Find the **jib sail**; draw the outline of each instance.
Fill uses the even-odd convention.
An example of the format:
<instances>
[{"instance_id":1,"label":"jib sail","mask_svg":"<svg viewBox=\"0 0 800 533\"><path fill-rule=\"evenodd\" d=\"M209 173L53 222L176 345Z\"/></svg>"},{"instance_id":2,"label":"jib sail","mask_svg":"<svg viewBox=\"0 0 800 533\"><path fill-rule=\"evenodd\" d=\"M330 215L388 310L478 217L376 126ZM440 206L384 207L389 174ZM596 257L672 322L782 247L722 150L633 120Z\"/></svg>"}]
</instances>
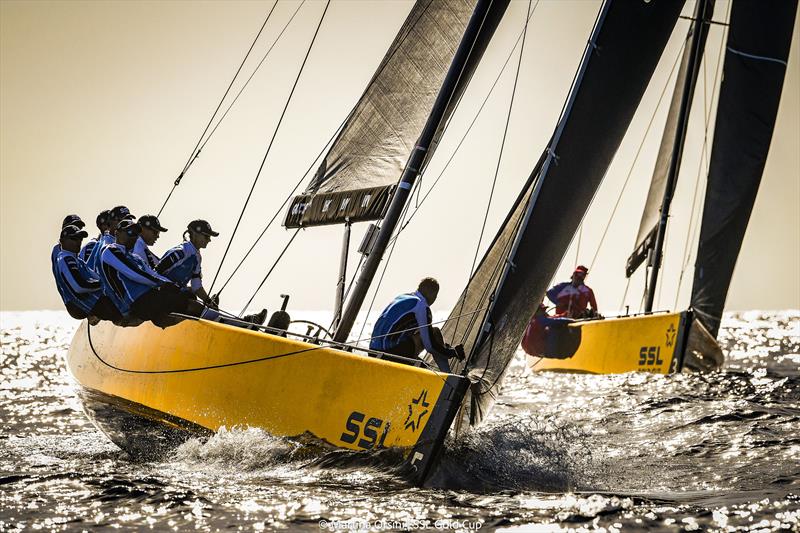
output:
<instances>
[{"instance_id":1,"label":"jib sail","mask_svg":"<svg viewBox=\"0 0 800 533\"><path fill-rule=\"evenodd\" d=\"M670 183L669 177L671 173L677 174L680 167L683 142L685 136L695 88L701 63L700 58L704 49L709 29L709 23L692 23L688 32L661 142L637 236L634 251L628 259L626 265L626 276L630 277L647 258L649 253L655 246L663 200L666 194L673 194L666 189L671 185L674 190L675 180ZM711 20L715 3L710 0L698 0L694 15L699 20Z\"/></svg>"},{"instance_id":2,"label":"jib sail","mask_svg":"<svg viewBox=\"0 0 800 533\"><path fill-rule=\"evenodd\" d=\"M451 343L463 343L468 354L466 371L473 383L468 404L471 425L479 423L493 404L507 366L515 354L528 321L541 301L547 287L627 129L683 7L680 2L608 1L603 5L569 97L552 139L507 218L456 305L444 330L446 340ZM472 312L478 317L471 321L454 318Z\"/></svg>"},{"instance_id":3,"label":"jib sail","mask_svg":"<svg viewBox=\"0 0 800 533\"><path fill-rule=\"evenodd\" d=\"M292 200L284 222L285 227L304 227L380 219L384 215L395 187L423 128L478 0L417 0L379 67L345 125L328 152L307 189ZM484 23L459 83L441 124L445 124L469 81L504 12L507 2L497 2L498 8L491 11ZM442 131L442 125L428 151L427 158L432 155Z\"/></svg>"},{"instance_id":4,"label":"jib sail","mask_svg":"<svg viewBox=\"0 0 800 533\"><path fill-rule=\"evenodd\" d=\"M691 304L700 320L713 335L717 335L730 281L749 220L769 150L782 90L797 9L797 0L763 2L755 0L734 0L732 5L723 76L720 92L704 208L696 262Z\"/></svg>"}]
</instances>

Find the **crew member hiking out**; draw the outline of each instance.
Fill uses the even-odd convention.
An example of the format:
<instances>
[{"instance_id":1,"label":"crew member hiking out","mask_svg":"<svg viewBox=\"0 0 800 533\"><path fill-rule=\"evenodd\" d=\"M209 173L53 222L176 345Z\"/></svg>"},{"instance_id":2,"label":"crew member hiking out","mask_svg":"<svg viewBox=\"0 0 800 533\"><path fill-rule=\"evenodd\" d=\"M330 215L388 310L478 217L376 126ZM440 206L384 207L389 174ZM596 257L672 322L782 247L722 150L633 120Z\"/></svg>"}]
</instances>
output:
<instances>
[{"instance_id":1,"label":"crew member hiking out","mask_svg":"<svg viewBox=\"0 0 800 533\"><path fill-rule=\"evenodd\" d=\"M129 209L125 206L120 205L112 208L109 212L108 232L101 235L86 261L88 267L98 273L99 265L99 259L105 247L115 242L115 237L118 225L124 220L132 221L135 217L130 213Z\"/></svg>"},{"instance_id":2,"label":"crew member hiking out","mask_svg":"<svg viewBox=\"0 0 800 533\"><path fill-rule=\"evenodd\" d=\"M183 234L184 242L172 248L166 252L156 267L156 271L163 276L168 278L184 290L198 299L211 309L219 310L219 299L208 295L202 284L202 257L199 250L207 247L212 237L216 237L220 234L214 231L206 220L198 219L190 222L187 226L187 230ZM267 310L263 308L261 312L243 317L245 321L260 325L266 320ZM223 316L233 316L223 312Z\"/></svg>"},{"instance_id":3,"label":"crew member hiking out","mask_svg":"<svg viewBox=\"0 0 800 533\"><path fill-rule=\"evenodd\" d=\"M84 244L77 256L83 261L87 263L94 248L101 239L109 232L110 216L110 210L103 210L96 218L96 224L100 232L98 237L91 239Z\"/></svg>"},{"instance_id":4,"label":"crew member hiking out","mask_svg":"<svg viewBox=\"0 0 800 533\"><path fill-rule=\"evenodd\" d=\"M435 279L428 277L420 281L417 291L407 294L403 294L394 299L384 310L378 319L373 330L369 349L411 358L417 357L424 349L430 353L441 371L450 373L449 358L464 359L463 345L452 347L444 342L440 329L431 326L432 316L430 305L434 303L438 295L439 285Z\"/></svg>"},{"instance_id":5,"label":"crew member hiking out","mask_svg":"<svg viewBox=\"0 0 800 533\"><path fill-rule=\"evenodd\" d=\"M82 239L88 236L87 232L74 225L67 225L60 233L60 243L61 249L56 260L55 275L55 282L64 304L71 317L81 320L88 317L94 324L99 320L119 321L122 317L109 298L103 294L101 283L96 276L77 255L81 247Z\"/></svg>"},{"instance_id":6,"label":"crew member hiking out","mask_svg":"<svg viewBox=\"0 0 800 533\"><path fill-rule=\"evenodd\" d=\"M151 269L155 269L160 260L158 256L150 250L149 246L154 245L161 233L168 231L166 228L162 227L158 218L154 215L144 215L139 218L138 222L141 227L141 234L137 239L133 249L133 253L145 261Z\"/></svg>"},{"instance_id":7,"label":"crew member hiking out","mask_svg":"<svg viewBox=\"0 0 800 533\"><path fill-rule=\"evenodd\" d=\"M589 270L584 266L579 264L575 269L571 277L571 281L559 283L548 290L546 294L548 298L556 305L556 316L572 318L584 318L596 315L598 308L594 294L591 288L584 284L584 282ZM586 310L590 304L592 310Z\"/></svg>"},{"instance_id":8,"label":"crew member hiking out","mask_svg":"<svg viewBox=\"0 0 800 533\"><path fill-rule=\"evenodd\" d=\"M84 228L85 224L78 215L70 214L63 219L61 227L62 230L68 226L76 226L79 230ZM51 251L51 265L54 278L57 278L56 269L56 263L59 255L62 249L60 241L54 245Z\"/></svg>"}]
</instances>

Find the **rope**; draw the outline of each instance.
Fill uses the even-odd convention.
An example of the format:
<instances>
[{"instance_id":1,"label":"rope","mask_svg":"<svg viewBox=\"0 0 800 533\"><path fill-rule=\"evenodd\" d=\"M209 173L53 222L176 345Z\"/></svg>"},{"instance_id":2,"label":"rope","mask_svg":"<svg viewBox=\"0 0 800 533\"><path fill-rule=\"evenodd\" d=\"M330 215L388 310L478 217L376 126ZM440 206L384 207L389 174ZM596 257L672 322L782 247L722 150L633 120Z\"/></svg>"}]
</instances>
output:
<instances>
[{"instance_id":1,"label":"rope","mask_svg":"<svg viewBox=\"0 0 800 533\"><path fill-rule=\"evenodd\" d=\"M333 140L344 126L352 113L351 111L324 146L308 168L297 182L273 215L267 224L263 229L226 280L218 292L218 294L222 292L235 275L261 239L283 209L285 205L289 202L294 194L311 170L315 167L317 162Z\"/></svg>"},{"instance_id":2,"label":"rope","mask_svg":"<svg viewBox=\"0 0 800 533\"><path fill-rule=\"evenodd\" d=\"M484 215L470 270L469 279L474 275L481 244L485 231L488 218L492 203L504 151L519 78L525 43L528 27L529 17L526 17L522 37L522 41L510 99L499 152ZM461 308L458 312L463 312L463 306L465 305L469 288L468 284L463 297ZM531 12L532 0L529 0L529 2L526 14ZM458 321L454 329L458 330Z\"/></svg>"},{"instance_id":3,"label":"rope","mask_svg":"<svg viewBox=\"0 0 800 533\"><path fill-rule=\"evenodd\" d=\"M251 45L218 104L179 175L174 182L172 187L165 200L158 212L156 216L161 216L162 213L176 188L179 184L193 162L199 155L202 148L198 149L205 135L212 123L243 67L276 7L279 0L276 0L269 12Z\"/></svg>"},{"instance_id":4,"label":"rope","mask_svg":"<svg viewBox=\"0 0 800 533\"><path fill-rule=\"evenodd\" d=\"M695 187L691 211L691 217L684 248L683 262L679 277L675 300L673 308L677 308L683 277L691 258L691 252L690 243L696 242L695 238L700 227L699 219L702 205L695 209L695 205L698 195L700 181L700 173L705 161L705 173L707 177L709 171L708 150L708 133L711 115L718 92L716 89L721 69L724 45L728 29L727 25L721 37L712 89L711 101L708 105L706 76L707 78L706 61L703 62L704 68L704 137L700 160L696 176ZM730 10L730 3L727 8L726 21ZM705 187L706 180L702 183Z\"/></svg>"},{"instance_id":5,"label":"rope","mask_svg":"<svg viewBox=\"0 0 800 533\"><path fill-rule=\"evenodd\" d=\"M283 256L286 252L300 231L299 227L294 233L285 246L275 261L249 299L239 314L240 318L243 315L247 308L253 300L268 278L274 270Z\"/></svg>"},{"instance_id":6,"label":"rope","mask_svg":"<svg viewBox=\"0 0 800 533\"><path fill-rule=\"evenodd\" d=\"M209 292L212 291L239 227L244 214L254 191L283 120L310 54L330 4L330 0L327 0L322 14L293 85L279 119L257 173L242 208L234 228L212 282Z\"/></svg>"},{"instance_id":7,"label":"rope","mask_svg":"<svg viewBox=\"0 0 800 533\"><path fill-rule=\"evenodd\" d=\"M512 57L523 36L521 31L514 45L508 54L504 63L473 119L451 155L435 180L431 186L415 207L415 209L395 237L396 238L412 220L425 201L437 185L460 149L482 112ZM531 19L540 0L537 0L536 6L529 14L527 18L526 23Z\"/></svg>"},{"instance_id":8,"label":"rope","mask_svg":"<svg viewBox=\"0 0 800 533\"><path fill-rule=\"evenodd\" d=\"M614 206L606 224L602 235L589 266L590 272L593 268L596 260L598 256L621 201L649 133L667 90L678 63L682 56L686 43L685 39L677 55L650 119L632 162L621 189L618 195Z\"/></svg>"},{"instance_id":9,"label":"rope","mask_svg":"<svg viewBox=\"0 0 800 533\"><path fill-rule=\"evenodd\" d=\"M228 277L219 293L225 288L261 239L283 208L289 201L294 193L308 174L316 166L316 162L321 158L326 149L340 133L345 127L348 122L356 117L355 112L363 96L367 91L375 82L393 56L395 55L400 46L407 38L416 24L427 11L434 0L429 0L428 3L400 40L397 46L385 60L381 64L359 99L334 133L325 145L311 165L302 176L268 223L261 232L229 277Z\"/></svg>"}]
</instances>

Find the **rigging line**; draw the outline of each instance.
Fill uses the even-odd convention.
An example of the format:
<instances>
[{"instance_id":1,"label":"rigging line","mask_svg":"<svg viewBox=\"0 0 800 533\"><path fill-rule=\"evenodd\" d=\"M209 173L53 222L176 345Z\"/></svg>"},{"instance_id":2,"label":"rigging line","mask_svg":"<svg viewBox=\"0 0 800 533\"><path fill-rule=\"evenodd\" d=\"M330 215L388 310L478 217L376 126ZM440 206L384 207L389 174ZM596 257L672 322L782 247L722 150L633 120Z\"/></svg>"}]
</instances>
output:
<instances>
[{"instance_id":1,"label":"rigging line","mask_svg":"<svg viewBox=\"0 0 800 533\"><path fill-rule=\"evenodd\" d=\"M344 294L342 301L347 301L353 285L360 269L366 256L363 254L359 254L360 258L358 264L352 272L350 280ZM334 317L328 329L333 329L337 317Z\"/></svg>"},{"instance_id":2,"label":"rigging line","mask_svg":"<svg viewBox=\"0 0 800 533\"><path fill-rule=\"evenodd\" d=\"M467 129L437 177L423 197L419 201L414 211L406 222L400 229L401 232L408 225L439 182L442 177L460 149L466 138L472 129L502 76L523 36L523 32L520 32L514 45L509 52L505 61L477 112ZM540 1L538 0L533 9L529 14L526 21L526 26L532 17Z\"/></svg>"},{"instance_id":3,"label":"rigging line","mask_svg":"<svg viewBox=\"0 0 800 533\"><path fill-rule=\"evenodd\" d=\"M303 173L298 181L281 204L245 254L221 287L218 294L222 292L252 252L258 243L292 197L296 191L317 163L320 158L334 139L342 129L352 114L352 110L334 132L322 149L312 162L308 169Z\"/></svg>"},{"instance_id":4,"label":"rigging line","mask_svg":"<svg viewBox=\"0 0 800 533\"><path fill-rule=\"evenodd\" d=\"M293 85L271 138L255 178L241 210L233 231L227 245L210 287L209 292L211 292L223 265L239 227L242 219L263 169L276 137L289 106L306 64L330 4L330 0L327 0L322 14L320 18L315 31Z\"/></svg>"},{"instance_id":5,"label":"rigging line","mask_svg":"<svg viewBox=\"0 0 800 533\"><path fill-rule=\"evenodd\" d=\"M262 287L268 278L274 270L298 234L301 228L298 228L291 237L275 261L249 299L239 314L239 317L241 317Z\"/></svg>"},{"instance_id":6,"label":"rigging line","mask_svg":"<svg viewBox=\"0 0 800 533\"><path fill-rule=\"evenodd\" d=\"M630 285L632 277L627 277L627 280L625 288L620 305L620 311L625 307L625 303Z\"/></svg>"},{"instance_id":7,"label":"rigging line","mask_svg":"<svg viewBox=\"0 0 800 533\"><path fill-rule=\"evenodd\" d=\"M393 239L391 247L388 255L386 256L383 269L380 277L375 287L373 294L373 296L363 322L358 336L362 338L363 333L371 312L379 290L385 275L396 245L397 239ZM410 203L406 203L401 214L401 222L406 215L410 206ZM402 224L398 224L398 234L400 225ZM417 186L416 182L414 186Z\"/></svg>"},{"instance_id":8,"label":"rigging line","mask_svg":"<svg viewBox=\"0 0 800 533\"><path fill-rule=\"evenodd\" d=\"M226 110L217 122L215 126L197 151L197 156L201 152L228 114L236 102L242 94L278 42L299 11L307 0L302 0L280 32L248 78L244 83Z\"/></svg>"},{"instance_id":9,"label":"rigging line","mask_svg":"<svg viewBox=\"0 0 800 533\"><path fill-rule=\"evenodd\" d=\"M706 107L708 101L705 62L704 63L704 140L701 155L701 159L698 167L691 213L691 218L684 250L684 259L679 278L674 307L676 307L684 275L692 254L690 243L696 242L695 238L700 227L700 214L703 208L701 203L695 212L695 202L698 196L698 190L700 182L700 173L705 161L705 174L708 175L709 169L708 146L708 134L711 116L716 99L719 93L717 83L721 72L724 46L727 40L728 27L726 26L721 37L714 77L710 104ZM727 21L730 11L730 2L726 14ZM707 181L703 179L703 190Z\"/></svg>"},{"instance_id":10,"label":"rigging line","mask_svg":"<svg viewBox=\"0 0 800 533\"><path fill-rule=\"evenodd\" d=\"M576 247L576 252L575 265L580 265L580 250L582 237L583 227L583 223L584 219L582 218L578 228L578 237Z\"/></svg>"},{"instance_id":11,"label":"rigging line","mask_svg":"<svg viewBox=\"0 0 800 533\"><path fill-rule=\"evenodd\" d=\"M176 188L180 183L183 177L188 169L199 154L198 148L232 87L265 27L269 20L277 5L280 0L276 0L273 5L243 59L221 99L204 129L193 150L179 175L174 182L172 187L165 200L158 212L156 216L160 216Z\"/></svg>"},{"instance_id":12,"label":"rigging line","mask_svg":"<svg viewBox=\"0 0 800 533\"><path fill-rule=\"evenodd\" d=\"M449 317L445 319L430 322L425 324L419 325L401 330L393 331L385 334L366 337L356 339L352 344L353 344L365 341L369 341L386 337L418 330L427 327L444 323L461 318L462 317L476 314L488 308L488 306L484 306L454 317Z\"/></svg>"},{"instance_id":13,"label":"rigging line","mask_svg":"<svg viewBox=\"0 0 800 533\"><path fill-rule=\"evenodd\" d=\"M434 0L429 0L428 3L411 25L408 30L399 41L397 47L392 51L390 56L383 61L365 89L361 97L353 106L348 114L333 135L325 145L310 167L304 174L281 205L276 213L262 231L248 250L243 258L223 285L223 289L230 282L233 276L239 269L271 225L272 223L305 178L314 167L327 148L343 130L348 122L355 118L358 104L363 96L372 85L385 68L389 61L396 53L400 46L408 37L418 22L427 11Z\"/></svg>"},{"instance_id":14,"label":"rigging line","mask_svg":"<svg viewBox=\"0 0 800 533\"><path fill-rule=\"evenodd\" d=\"M102 364L116 371L133 374L171 374L201 371L232 367L261 362L274 360L292 356L300 355L322 349L343 349L341 345L315 345L305 348L280 354L265 356L253 359L203 366L177 369L155 370L133 370L119 367L108 362L100 356L93 343L91 336L91 326L87 326L87 339L91 350L95 358L99 360ZM426 362L420 359L423 365L441 379L449 386L445 378L442 378L442 374L447 374L436 368L434 368Z\"/></svg>"},{"instance_id":15,"label":"rigging line","mask_svg":"<svg viewBox=\"0 0 800 533\"><path fill-rule=\"evenodd\" d=\"M482 239L485 233L488 217L491 207L504 151L519 79L519 74L521 70L521 65L524 53L524 47L527 33L529 17L526 17L522 38L522 41L509 104L495 170L478 240L476 244L475 251L470 269L468 278L472 278L475 272L476 265L480 251ZM462 312L467 299L466 297L469 287L468 283L460 310ZM529 2L526 14L531 12L532 0L529 0ZM458 321L454 329L458 330Z\"/></svg>"},{"instance_id":16,"label":"rigging line","mask_svg":"<svg viewBox=\"0 0 800 533\"><path fill-rule=\"evenodd\" d=\"M686 43L685 39L677 55L658 100L637 150L611 213L605 226L601 237L589 266L589 271L593 268L613 220L620 205L623 196L649 133L667 90L671 84L672 76L682 56Z\"/></svg>"}]
</instances>

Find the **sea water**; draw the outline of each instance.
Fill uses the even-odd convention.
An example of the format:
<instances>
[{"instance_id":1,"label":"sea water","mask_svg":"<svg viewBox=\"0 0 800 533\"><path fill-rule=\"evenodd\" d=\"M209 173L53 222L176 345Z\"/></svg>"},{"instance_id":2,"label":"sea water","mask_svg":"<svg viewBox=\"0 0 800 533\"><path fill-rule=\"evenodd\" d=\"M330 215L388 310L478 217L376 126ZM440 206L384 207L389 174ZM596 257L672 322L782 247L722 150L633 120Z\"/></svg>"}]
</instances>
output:
<instances>
[{"instance_id":1,"label":"sea water","mask_svg":"<svg viewBox=\"0 0 800 533\"><path fill-rule=\"evenodd\" d=\"M636 373L603 376L531 373L521 353L512 366L490 421L457 442L449 441L429 487L417 489L396 475L392 457L366 458L359 454L313 450L254 428L225 428L208 440L189 440L161 462L135 461L115 446L88 421L75 394L76 386L65 366L64 355L77 325L64 312L3 313L0 397L0 530L118 528L129 529L349 530L491 530L546 531L555 530L782 531L800 529L800 312L752 312L727 315L719 338L728 358L721 372L665 376Z\"/></svg>"}]
</instances>

